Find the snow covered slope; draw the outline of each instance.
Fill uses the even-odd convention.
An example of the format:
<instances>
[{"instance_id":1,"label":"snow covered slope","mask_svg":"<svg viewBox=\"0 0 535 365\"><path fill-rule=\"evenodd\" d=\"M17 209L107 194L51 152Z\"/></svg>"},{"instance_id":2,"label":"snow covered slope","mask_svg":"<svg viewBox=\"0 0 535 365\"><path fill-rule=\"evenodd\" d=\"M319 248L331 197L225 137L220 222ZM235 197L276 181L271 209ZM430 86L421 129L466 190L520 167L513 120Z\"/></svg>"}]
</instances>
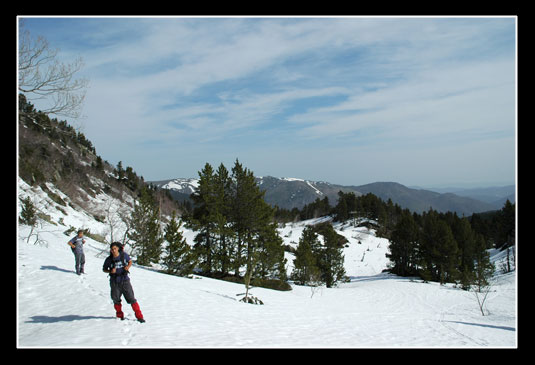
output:
<instances>
[{"instance_id":1,"label":"snow covered slope","mask_svg":"<svg viewBox=\"0 0 535 365\"><path fill-rule=\"evenodd\" d=\"M74 272L74 258L66 243L70 237L63 233L68 227L91 227L95 232L106 227L88 215L65 208L66 216L51 203L47 211L54 224L42 222L39 228L40 244L26 243L30 228L19 224L17 247L17 345L23 348L35 347L74 348L87 347L200 348L325 347L362 348L381 347L515 347L517 343L516 322L516 273L499 275L487 302L486 309L490 314L482 317L473 293L437 283L424 284L419 280L394 276L381 272L386 266L387 240L375 237L374 231L340 224L334 225L337 231L350 241L344 251L346 270L352 281L335 288L320 288L313 291L308 287L292 285L293 290L284 292L255 287L251 292L266 304L259 306L238 302L244 292L243 285L199 277L189 279L172 276L134 265L131 271L132 285L147 323L136 323L131 307L123 301L123 308L128 320L120 321L114 317L107 274L101 272L108 246L88 238L85 246L87 275L77 276ZM305 224L314 224L319 220L286 225L279 231L287 244L296 246ZM194 233L186 230L185 235L190 243ZM287 252L290 272L293 256ZM19 193L30 194L26 186Z\"/></svg>"},{"instance_id":2,"label":"snow covered slope","mask_svg":"<svg viewBox=\"0 0 535 365\"><path fill-rule=\"evenodd\" d=\"M389 240L375 236L375 231L364 227L353 227L349 221L344 223L334 223L333 227L337 233L343 236L349 241L344 249L345 265L346 275L350 277L354 277L366 275L376 275L381 273L387 266L389 261L385 256L388 251ZM287 223L279 232L285 243L296 249L305 226L317 224L329 220L329 216L320 218L308 220L296 223ZM293 261L294 257L291 253L286 253L286 257L289 265L288 270L289 275L293 268Z\"/></svg>"}]
</instances>

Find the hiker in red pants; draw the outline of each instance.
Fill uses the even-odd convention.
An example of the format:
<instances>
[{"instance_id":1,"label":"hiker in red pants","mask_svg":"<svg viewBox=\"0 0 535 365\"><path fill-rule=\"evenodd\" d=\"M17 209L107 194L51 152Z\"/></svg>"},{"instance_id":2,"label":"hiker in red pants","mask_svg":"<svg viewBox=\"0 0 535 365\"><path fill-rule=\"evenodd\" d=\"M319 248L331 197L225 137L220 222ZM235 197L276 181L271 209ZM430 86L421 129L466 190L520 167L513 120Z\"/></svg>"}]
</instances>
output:
<instances>
[{"instance_id":1,"label":"hiker in red pants","mask_svg":"<svg viewBox=\"0 0 535 365\"><path fill-rule=\"evenodd\" d=\"M121 295L124 295L127 303L131 305L135 313L135 316L139 322L145 322L137 300L135 299L133 289L130 282L129 274L129 270L132 264L132 260L127 253L123 251L123 246L118 242L113 242L110 246L110 255L106 259L103 266L103 271L110 274L111 297L113 301L116 312L116 316L122 320L124 319L124 313L122 312L121 299Z\"/></svg>"}]
</instances>

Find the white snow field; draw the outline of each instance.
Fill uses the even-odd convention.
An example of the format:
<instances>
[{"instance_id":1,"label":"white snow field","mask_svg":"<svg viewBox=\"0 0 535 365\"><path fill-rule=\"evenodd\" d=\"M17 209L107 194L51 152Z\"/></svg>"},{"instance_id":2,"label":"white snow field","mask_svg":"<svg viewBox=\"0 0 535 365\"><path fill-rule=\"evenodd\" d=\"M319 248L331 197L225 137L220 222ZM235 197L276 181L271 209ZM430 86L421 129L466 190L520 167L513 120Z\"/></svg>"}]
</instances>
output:
<instances>
[{"instance_id":1,"label":"white snow field","mask_svg":"<svg viewBox=\"0 0 535 365\"><path fill-rule=\"evenodd\" d=\"M255 305L238 302L246 290L243 285L195 276L191 279L168 275L135 265L131 268L131 283L147 323L138 323L130 306L122 299L126 321L117 320L110 296L109 278L101 269L109 247L88 237L85 245L86 274L78 277L74 271L74 257L66 243L72 237L62 233L69 227L91 227L94 233L100 225L90 217L66 207L62 222L69 225L41 223L38 228L42 243L25 242L30 230L28 226L18 225L17 260L17 347L22 348L314 348L471 348L501 347L512 348L517 347L517 289L515 272L497 275L485 306L486 315L482 316L474 294L455 287L382 273L388 263L385 254L388 248L388 240L375 237L373 230L352 227L349 223L334 225L337 231L350 241L344 251L346 271L351 280L334 288L319 287L314 291L309 287L292 285L293 290L284 292L259 288L252 289L252 294L263 301L265 305ZM313 220L284 226L280 231L285 243L296 246L305 224L317 222ZM60 217L56 209L47 210L55 223ZM293 255L287 253L289 273L291 272ZM185 231L188 242L192 242L193 232ZM28 192L25 186L21 193Z\"/></svg>"},{"instance_id":2,"label":"white snow field","mask_svg":"<svg viewBox=\"0 0 535 365\"><path fill-rule=\"evenodd\" d=\"M40 234L49 245L34 245L18 238L18 347L139 347L146 348L163 347L254 348L271 347L314 348L435 347L515 347L517 343L515 273L501 275L489 296L486 308L491 314L482 317L473 293L435 283L426 283L381 273L360 275L353 273L350 283L345 283L336 288L321 288L312 294L311 288L293 285L293 291L283 292L254 287L252 293L264 301L264 305L246 304L238 301L244 291L243 285L204 278L187 279L163 274L137 266L132 268L131 281L147 323L135 322L132 309L123 301L123 309L129 320L117 320L109 294L108 276L100 270L105 257L97 254L107 247L88 238L85 246L87 274L78 277L74 272L74 258L66 243L69 237L45 225L42 230L54 231ZM21 225L18 236L23 237L30 231Z\"/></svg>"}]
</instances>

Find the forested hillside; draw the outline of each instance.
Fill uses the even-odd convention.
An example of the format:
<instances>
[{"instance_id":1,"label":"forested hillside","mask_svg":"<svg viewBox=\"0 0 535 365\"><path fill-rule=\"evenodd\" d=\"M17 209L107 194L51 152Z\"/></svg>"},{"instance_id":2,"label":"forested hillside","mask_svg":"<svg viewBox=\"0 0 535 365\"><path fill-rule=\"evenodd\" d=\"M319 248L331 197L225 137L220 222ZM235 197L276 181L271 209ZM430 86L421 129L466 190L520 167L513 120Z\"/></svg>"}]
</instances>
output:
<instances>
[{"instance_id":1,"label":"forested hillside","mask_svg":"<svg viewBox=\"0 0 535 365\"><path fill-rule=\"evenodd\" d=\"M79 209L87 211L101 221L106 221L107 207L93 205L92 201L98 194L105 194L111 198L119 200L129 209L133 208L132 201L138 199L145 190L158 205L163 217L169 216L173 210L180 209L167 192L158 190L145 183L144 178L138 175L130 165L123 169L121 161L114 167L97 154L94 147L81 131L77 130L66 121L59 121L35 109L33 105L27 101L24 95L19 94L18 151L18 176L31 186L40 187L57 203L57 210L69 204L74 205ZM48 189L48 184L52 184L70 199L68 203L59 196Z\"/></svg>"}]
</instances>

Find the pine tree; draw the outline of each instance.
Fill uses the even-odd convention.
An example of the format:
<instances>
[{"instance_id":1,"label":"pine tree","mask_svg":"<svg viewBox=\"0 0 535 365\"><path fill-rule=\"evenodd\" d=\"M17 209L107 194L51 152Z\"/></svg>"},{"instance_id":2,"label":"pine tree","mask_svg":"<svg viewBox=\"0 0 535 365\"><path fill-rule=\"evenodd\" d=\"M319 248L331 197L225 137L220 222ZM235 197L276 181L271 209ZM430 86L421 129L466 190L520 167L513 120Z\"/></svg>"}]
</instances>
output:
<instances>
[{"instance_id":1,"label":"pine tree","mask_svg":"<svg viewBox=\"0 0 535 365\"><path fill-rule=\"evenodd\" d=\"M268 223L272 215L272 210L263 199L264 195L257 186L253 173L249 169L245 168L236 160L235 165L232 170L232 190L231 188L232 199L230 215L232 227L237 236L237 244L234 263L235 275L239 276L239 270L243 264L245 258L246 272L252 272L252 260L255 249L255 236L263 225Z\"/></svg>"},{"instance_id":2,"label":"pine tree","mask_svg":"<svg viewBox=\"0 0 535 365\"><path fill-rule=\"evenodd\" d=\"M245 260L246 268L245 278L246 282L246 298L249 288L249 284L253 274L254 267L258 258L256 235L261 227L262 223L266 216L267 211L263 205L263 193L261 193L257 185L252 171L245 168L236 160L234 168L232 169L233 175L234 191L234 203L232 209L232 224L237 234L238 239L237 260L236 270L238 271L242 263L242 256Z\"/></svg>"},{"instance_id":3,"label":"pine tree","mask_svg":"<svg viewBox=\"0 0 535 365\"><path fill-rule=\"evenodd\" d=\"M307 226L303 231L298 244L295 254L295 259L293 260L294 268L291 274L291 278L299 285L309 285L313 282L315 282L320 275L320 271L317 265L316 255L314 255L314 251L318 251L319 244L318 236L313 227Z\"/></svg>"},{"instance_id":4,"label":"pine tree","mask_svg":"<svg viewBox=\"0 0 535 365\"><path fill-rule=\"evenodd\" d=\"M30 238L33 234L34 229L37 223L37 211L30 197L23 198L19 198L22 204L21 213L20 212L19 222L23 224L29 225L31 228L30 233L25 241L28 243Z\"/></svg>"},{"instance_id":5,"label":"pine tree","mask_svg":"<svg viewBox=\"0 0 535 365\"><path fill-rule=\"evenodd\" d=\"M141 191L139 200L136 204L129 220L130 231L127 233L130 240L130 244L135 254L137 254L137 263L141 265L148 265L152 262L159 262L162 246L163 239L160 235L159 211L148 188L144 186Z\"/></svg>"},{"instance_id":6,"label":"pine tree","mask_svg":"<svg viewBox=\"0 0 535 365\"><path fill-rule=\"evenodd\" d=\"M23 224L29 225L33 227L37 222L37 212L35 207L33 203L30 198L31 197L29 197L23 198L19 198L22 204L22 206L19 220Z\"/></svg>"},{"instance_id":7,"label":"pine tree","mask_svg":"<svg viewBox=\"0 0 535 365\"><path fill-rule=\"evenodd\" d=\"M284 257L284 251L283 240L278 233L276 223L269 223L262 227L258 233L257 240L257 249L259 252L258 262L256 266L256 274L255 276L261 279L268 279L279 280L285 282L287 281L286 266L286 260Z\"/></svg>"},{"instance_id":8,"label":"pine tree","mask_svg":"<svg viewBox=\"0 0 535 365\"><path fill-rule=\"evenodd\" d=\"M231 267L231 259L233 250L234 238L233 232L229 223L229 217L231 201L231 181L228 170L221 163L214 177L214 202L213 209L211 213L211 218L214 223L214 234L217 241L217 246L214 253L216 265L216 269L221 272L222 276L228 275Z\"/></svg>"},{"instance_id":9,"label":"pine tree","mask_svg":"<svg viewBox=\"0 0 535 365\"><path fill-rule=\"evenodd\" d=\"M436 262L438 252L436 248L436 242L435 238L438 236L437 231L438 214L430 208L429 212L424 212L422 219L422 229L421 238L418 250L420 272L420 276L426 281L438 280L438 274Z\"/></svg>"},{"instance_id":10,"label":"pine tree","mask_svg":"<svg viewBox=\"0 0 535 365\"><path fill-rule=\"evenodd\" d=\"M349 212L350 210L348 206L348 194L344 194L341 190L338 193L338 202L335 208L334 207L335 217L336 221L342 222L348 219L349 217Z\"/></svg>"},{"instance_id":11,"label":"pine tree","mask_svg":"<svg viewBox=\"0 0 535 365\"><path fill-rule=\"evenodd\" d=\"M202 171L199 172L199 180L198 187L191 197L195 204L192 217L192 225L193 229L199 232L194 239L196 243L194 247L196 254L200 261L201 270L207 274L212 273L213 266L212 259L214 241L213 237L215 229L214 215L213 215L215 199L214 182L214 174L212 166L207 162Z\"/></svg>"},{"instance_id":12,"label":"pine tree","mask_svg":"<svg viewBox=\"0 0 535 365\"><path fill-rule=\"evenodd\" d=\"M441 283L450 282L458 278L458 266L459 260L457 243L454 238L450 227L445 221L441 219L436 211L430 210L423 218L422 242L420 246L421 262L421 274L424 280L435 280Z\"/></svg>"},{"instance_id":13,"label":"pine tree","mask_svg":"<svg viewBox=\"0 0 535 365\"><path fill-rule=\"evenodd\" d=\"M516 215L515 210L515 204L512 204L508 199L499 213L499 219L500 231L498 235L497 247L502 249L513 246L515 243L515 219Z\"/></svg>"},{"instance_id":14,"label":"pine tree","mask_svg":"<svg viewBox=\"0 0 535 365\"><path fill-rule=\"evenodd\" d=\"M442 284L455 281L458 277L458 262L459 260L457 244L453 236L451 229L446 222L440 220L438 224L438 237L435 237L437 244L436 248L437 252L436 260L439 272L440 283Z\"/></svg>"},{"instance_id":15,"label":"pine tree","mask_svg":"<svg viewBox=\"0 0 535 365\"><path fill-rule=\"evenodd\" d=\"M164 237L168 244L165 250L166 255L163 260L163 264L166 268L168 273L181 276L186 276L192 273L196 263L193 251L187 243L180 230L182 224L181 219L177 221L175 212L173 210L171 220L166 227Z\"/></svg>"},{"instance_id":16,"label":"pine tree","mask_svg":"<svg viewBox=\"0 0 535 365\"><path fill-rule=\"evenodd\" d=\"M459 277L462 288L467 290L469 287L473 277L475 254L475 235L468 220L465 218L460 219L454 214L454 220L452 223L452 230L459 249Z\"/></svg>"},{"instance_id":17,"label":"pine tree","mask_svg":"<svg viewBox=\"0 0 535 365\"><path fill-rule=\"evenodd\" d=\"M102 158L99 156L97 156L95 167L98 171L102 171L104 170Z\"/></svg>"},{"instance_id":18,"label":"pine tree","mask_svg":"<svg viewBox=\"0 0 535 365\"><path fill-rule=\"evenodd\" d=\"M120 181L124 178L124 174L125 172L122 166L122 161L119 161L117 165L116 170L117 179Z\"/></svg>"},{"instance_id":19,"label":"pine tree","mask_svg":"<svg viewBox=\"0 0 535 365\"><path fill-rule=\"evenodd\" d=\"M243 301L249 302L248 296L251 280L256 279L262 279L266 277L277 277L281 280L286 281L284 265L284 257L283 242L279 235L273 221L274 209L265 202L263 193L257 185L253 172L243 167L237 159L232 170L231 201L229 216L229 221L236 238L235 254L233 263L236 277L245 263L245 276L246 296Z\"/></svg>"},{"instance_id":20,"label":"pine tree","mask_svg":"<svg viewBox=\"0 0 535 365\"><path fill-rule=\"evenodd\" d=\"M482 292L483 288L489 286L490 280L494 274L495 270L495 266L490 260L490 255L486 248L486 243L482 235L477 235L475 239L475 255L473 281L473 285L475 285L478 291L478 292Z\"/></svg>"},{"instance_id":21,"label":"pine tree","mask_svg":"<svg viewBox=\"0 0 535 365\"><path fill-rule=\"evenodd\" d=\"M343 246L340 242L340 237L334 230L331 224L323 224L318 227L319 232L323 237L324 244L318 247L314 253L317 259L318 267L320 269L322 281L326 284L327 288L334 286L339 281L346 280L344 265Z\"/></svg>"},{"instance_id":22,"label":"pine tree","mask_svg":"<svg viewBox=\"0 0 535 365\"><path fill-rule=\"evenodd\" d=\"M391 235L390 244L390 253L386 255L392 263L392 272L398 275L404 276L413 274L416 267L416 255L417 245L419 238L419 231L418 226L410 212L408 210L403 212L403 214L400 220L396 225L394 230Z\"/></svg>"}]
</instances>

